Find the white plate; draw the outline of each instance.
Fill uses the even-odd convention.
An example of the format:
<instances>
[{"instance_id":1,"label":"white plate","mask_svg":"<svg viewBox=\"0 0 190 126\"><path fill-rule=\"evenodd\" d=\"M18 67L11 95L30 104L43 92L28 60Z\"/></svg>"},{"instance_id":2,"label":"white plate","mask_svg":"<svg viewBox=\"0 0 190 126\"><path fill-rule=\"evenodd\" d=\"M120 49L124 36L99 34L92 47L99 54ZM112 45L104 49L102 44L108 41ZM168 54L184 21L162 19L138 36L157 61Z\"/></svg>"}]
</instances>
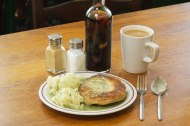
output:
<instances>
[{"instance_id":1,"label":"white plate","mask_svg":"<svg viewBox=\"0 0 190 126\"><path fill-rule=\"evenodd\" d=\"M134 86L126 80L117 76L110 74L106 73L88 72L84 71L86 72L78 72L74 74L78 74L76 75L84 77L89 77L95 75L100 74L112 77L122 81L125 86L126 86L126 90L128 93L127 98L122 102L116 106L115 106L111 108L100 110L87 111L77 110L66 108L59 106L52 102L49 97L48 93L50 89L49 88L47 84L47 81L42 84L39 90L39 96L42 102L49 107L55 110L66 113L70 114L79 115L101 115L108 114L112 113L117 112L124 109L128 107L135 101L137 96L137 92ZM60 75L62 76L66 75L64 74Z\"/></svg>"}]
</instances>

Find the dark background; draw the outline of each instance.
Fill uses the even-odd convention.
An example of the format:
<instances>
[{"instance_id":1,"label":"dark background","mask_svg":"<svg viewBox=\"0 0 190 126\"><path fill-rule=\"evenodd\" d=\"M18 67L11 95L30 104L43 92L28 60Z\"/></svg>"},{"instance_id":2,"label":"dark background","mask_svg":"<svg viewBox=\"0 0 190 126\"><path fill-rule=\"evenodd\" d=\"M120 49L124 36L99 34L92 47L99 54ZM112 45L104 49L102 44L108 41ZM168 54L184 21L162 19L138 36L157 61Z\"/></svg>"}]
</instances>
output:
<instances>
[{"instance_id":1,"label":"dark background","mask_svg":"<svg viewBox=\"0 0 190 126\"><path fill-rule=\"evenodd\" d=\"M16 32L33 29L32 20L32 13L31 0L0 0L0 35L3 34L13 33ZM186 2L190 2L190 0L153 0L153 3L151 8L164 6L181 3ZM47 6L55 5L63 2L70 1L68 0L44 0L44 5Z\"/></svg>"}]
</instances>

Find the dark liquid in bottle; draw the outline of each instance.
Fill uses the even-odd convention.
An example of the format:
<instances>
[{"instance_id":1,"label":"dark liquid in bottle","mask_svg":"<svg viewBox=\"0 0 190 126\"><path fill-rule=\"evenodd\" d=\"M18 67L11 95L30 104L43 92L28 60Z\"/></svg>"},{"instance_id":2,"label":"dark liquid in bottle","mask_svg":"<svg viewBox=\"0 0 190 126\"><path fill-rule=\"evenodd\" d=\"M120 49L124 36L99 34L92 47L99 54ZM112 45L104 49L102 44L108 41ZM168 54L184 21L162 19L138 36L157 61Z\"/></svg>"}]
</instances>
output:
<instances>
[{"instance_id":1,"label":"dark liquid in bottle","mask_svg":"<svg viewBox=\"0 0 190 126\"><path fill-rule=\"evenodd\" d=\"M91 71L106 71L110 69L111 65L111 39L112 21L112 17L102 17L98 19L92 19L88 17L86 19L86 44L85 48L86 52L86 68Z\"/></svg>"}]
</instances>

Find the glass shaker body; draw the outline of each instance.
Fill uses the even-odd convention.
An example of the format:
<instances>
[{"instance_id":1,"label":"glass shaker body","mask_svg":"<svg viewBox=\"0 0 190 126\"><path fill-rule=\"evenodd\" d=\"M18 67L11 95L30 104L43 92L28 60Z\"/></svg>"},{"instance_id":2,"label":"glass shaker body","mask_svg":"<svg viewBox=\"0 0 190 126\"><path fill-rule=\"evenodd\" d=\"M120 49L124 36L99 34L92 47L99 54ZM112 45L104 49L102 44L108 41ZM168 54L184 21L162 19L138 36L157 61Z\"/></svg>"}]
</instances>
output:
<instances>
[{"instance_id":1,"label":"glass shaker body","mask_svg":"<svg viewBox=\"0 0 190 126\"><path fill-rule=\"evenodd\" d=\"M109 71L109 70L111 66L111 48L112 28L112 14L110 10L104 5L104 1L102 0L95 0L93 1L93 5L88 11L87 10L85 23L86 29L85 28L86 34L86 43L85 47L86 55L86 68L91 71L96 71L100 72L105 71Z\"/></svg>"}]
</instances>

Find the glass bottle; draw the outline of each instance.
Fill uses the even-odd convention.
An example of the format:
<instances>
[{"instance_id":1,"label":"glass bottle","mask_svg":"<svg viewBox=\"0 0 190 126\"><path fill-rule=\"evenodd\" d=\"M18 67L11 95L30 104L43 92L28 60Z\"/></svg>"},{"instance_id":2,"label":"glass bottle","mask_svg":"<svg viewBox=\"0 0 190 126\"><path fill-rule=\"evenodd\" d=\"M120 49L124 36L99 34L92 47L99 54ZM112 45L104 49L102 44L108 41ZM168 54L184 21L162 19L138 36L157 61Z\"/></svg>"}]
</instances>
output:
<instances>
[{"instance_id":1,"label":"glass bottle","mask_svg":"<svg viewBox=\"0 0 190 126\"><path fill-rule=\"evenodd\" d=\"M86 14L86 18L85 22L86 30L85 28L86 34L85 32L86 38L86 43L85 47L86 55L86 66L87 70L94 71L102 72L109 71L109 70L111 66L111 48L112 28L112 14L110 10L105 6L105 0L93 0L93 6L89 8Z\"/></svg>"},{"instance_id":2,"label":"glass bottle","mask_svg":"<svg viewBox=\"0 0 190 126\"><path fill-rule=\"evenodd\" d=\"M71 72L73 73L79 71L83 71L87 70L85 68L85 54L83 50L83 41L79 38L74 38L69 41L70 48L67 52L67 72Z\"/></svg>"},{"instance_id":3,"label":"glass bottle","mask_svg":"<svg viewBox=\"0 0 190 126\"><path fill-rule=\"evenodd\" d=\"M62 36L58 34L52 34L48 36L49 45L46 49L45 52L46 62L46 66L48 71L54 73L52 74L57 74L63 72L67 71L66 70L66 52L63 46L62 45Z\"/></svg>"}]
</instances>

